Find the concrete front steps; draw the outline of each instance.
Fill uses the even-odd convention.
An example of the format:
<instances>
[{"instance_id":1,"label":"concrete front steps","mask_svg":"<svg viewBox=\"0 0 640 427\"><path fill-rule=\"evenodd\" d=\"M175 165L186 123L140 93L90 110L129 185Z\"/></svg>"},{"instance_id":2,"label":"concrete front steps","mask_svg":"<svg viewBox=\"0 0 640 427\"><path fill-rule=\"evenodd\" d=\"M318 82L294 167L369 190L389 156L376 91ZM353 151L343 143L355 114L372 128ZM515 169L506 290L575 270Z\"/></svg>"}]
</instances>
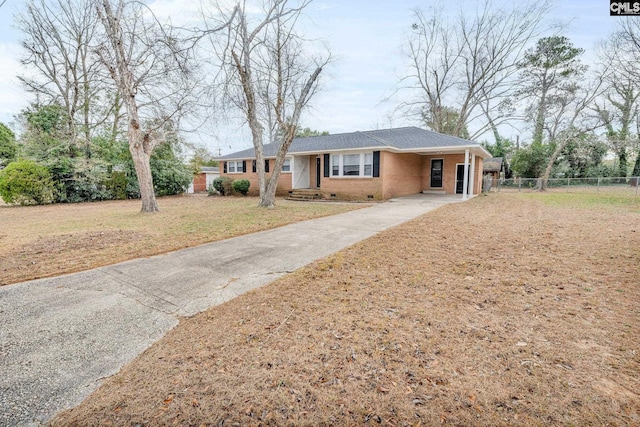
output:
<instances>
[{"instance_id":1,"label":"concrete front steps","mask_svg":"<svg viewBox=\"0 0 640 427\"><path fill-rule=\"evenodd\" d=\"M290 191L287 200L301 201L318 200L324 199L323 198L322 194L319 189L295 189Z\"/></svg>"}]
</instances>

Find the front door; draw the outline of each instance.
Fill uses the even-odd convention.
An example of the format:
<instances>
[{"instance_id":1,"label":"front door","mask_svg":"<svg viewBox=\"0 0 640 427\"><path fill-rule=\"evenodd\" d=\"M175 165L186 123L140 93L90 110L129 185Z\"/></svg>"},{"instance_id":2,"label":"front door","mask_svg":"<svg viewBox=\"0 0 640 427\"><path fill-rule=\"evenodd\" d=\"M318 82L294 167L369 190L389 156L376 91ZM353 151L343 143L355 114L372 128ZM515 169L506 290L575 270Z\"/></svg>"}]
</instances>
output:
<instances>
[{"instance_id":1,"label":"front door","mask_svg":"<svg viewBox=\"0 0 640 427\"><path fill-rule=\"evenodd\" d=\"M456 179L456 194L461 194L463 193L464 185L464 164L458 164L457 166ZM470 174L468 174L467 179L467 185L468 187L470 176ZM469 170L469 164L467 169Z\"/></svg>"},{"instance_id":2,"label":"front door","mask_svg":"<svg viewBox=\"0 0 640 427\"><path fill-rule=\"evenodd\" d=\"M431 161L430 188L441 188L443 185L442 177L443 167L443 159L432 159Z\"/></svg>"},{"instance_id":3,"label":"front door","mask_svg":"<svg viewBox=\"0 0 640 427\"><path fill-rule=\"evenodd\" d=\"M321 182L321 161L320 157L317 157L316 160L316 188L320 188Z\"/></svg>"}]
</instances>

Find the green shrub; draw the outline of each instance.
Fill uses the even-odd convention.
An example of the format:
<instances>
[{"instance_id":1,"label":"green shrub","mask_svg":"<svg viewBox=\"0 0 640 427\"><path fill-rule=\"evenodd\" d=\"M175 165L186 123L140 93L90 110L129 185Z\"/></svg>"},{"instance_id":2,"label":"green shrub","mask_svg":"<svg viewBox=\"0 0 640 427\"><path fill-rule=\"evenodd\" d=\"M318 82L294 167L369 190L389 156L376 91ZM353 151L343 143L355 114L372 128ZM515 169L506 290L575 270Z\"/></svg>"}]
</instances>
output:
<instances>
[{"instance_id":1,"label":"green shrub","mask_svg":"<svg viewBox=\"0 0 640 427\"><path fill-rule=\"evenodd\" d=\"M150 163L154 186L155 194L160 197L184 193L187 189L193 178L193 174L189 167L176 158L156 158L152 156Z\"/></svg>"},{"instance_id":2,"label":"green shrub","mask_svg":"<svg viewBox=\"0 0 640 427\"><path fill-rule=\"evenodd\" d=\"M110 178L106 182L106 186L110 193L112 198L115 199L122 200L127 199L127 177L125 172L112 171Z\"/></svg>"},{"instance_id":3,"label":"green shrub","mask_svg":"<svg viewBox=\"0 0 640 427\"><path fill-rule=\"evenodd\" d=\"M220 194L212 182L209 186L207 190L209 196L213 196L220 195Z\"/></svg>"},{"instance_id":4,"label":"green shrub","mask_svg":"<svg viewBox=\"0 0 640 427\"><path fill-rule=\"evenodd\" d=\"M215 179L212 183L213 187L223 196L230 195L233 189L233 181L231 178L224 176Z\"/></svg>"},{"instance_id":5,"label":"green shrub","mask_svg":"<svg viewBox=\"0 0 640 427\"><path fill-rule=\"evenodd\" d=\"M112 195L107 186L109 178L106 167L101 163L93 159L61 157L50 160L45 163L51 174L56 190L54 193L54 203L75 203L89 201L95 201L111 199Z\"/></svg>"},{"instance_id":6,"label":"green shrub","mask_svg":"<svg viewBox=\"0 0 640 427\"><path fill-rule=\"evenodd\" d=\"M191 170L186 166L179 162L179 160L174 161L162 159L155 159L152 157L150 163L155 195L159 197L184 193L188 187L193 177ZM140 194L139 185L135 168L132 160L129 159L125 166L127 178L126 189L127 198L133 199L140 198Z\"/></svg>"},{"instance_id":7,"label":"green shrub","mask_svg":"<svg viewBox=\"0 0 640 427\"><path fill-rule=\"evenodd\" d=\"M232 186L234 191L241 194L245 197L248 193L248 189L249 191L250 184L249 180L245 179L241 179L233 181Z\"/></svg>"},{"instance_id":8,"label":"green shrub","mask_svg":"<svg viewBox=\"0 0 640 427\"><path fill-rule=\"evenodd\" d=\"M40 204L51 203L53 200L54 184L51 177L51 174L47 168L30 160L23 160L21 161L13 162L0 172L0 196L6 203L26 205L31 204Z\"/></svg>"}]
</instances>

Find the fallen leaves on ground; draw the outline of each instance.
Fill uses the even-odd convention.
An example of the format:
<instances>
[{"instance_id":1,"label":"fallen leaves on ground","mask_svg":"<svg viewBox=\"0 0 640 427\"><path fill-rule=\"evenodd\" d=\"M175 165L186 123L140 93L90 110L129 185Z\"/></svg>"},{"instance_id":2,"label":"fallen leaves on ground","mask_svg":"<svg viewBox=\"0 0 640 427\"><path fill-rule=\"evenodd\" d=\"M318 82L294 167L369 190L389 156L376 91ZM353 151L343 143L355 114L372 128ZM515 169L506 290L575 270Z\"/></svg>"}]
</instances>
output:
<instances>
[{"instance_id":1,"label":"fallen leaves on ground","mask_svg":"<svg viewBox=\"0 0 640 427\"><path fill-rule=\"evenodd\" d=\"M77 408L63 412L52 425L544 425L640 425L640 332L640 214L625 210L548 207L541 202L512 195L493 195L447 206L367 240L287 276L268 286L184 320L174 330L114 376Z\"/></svg>"}]
</instances>

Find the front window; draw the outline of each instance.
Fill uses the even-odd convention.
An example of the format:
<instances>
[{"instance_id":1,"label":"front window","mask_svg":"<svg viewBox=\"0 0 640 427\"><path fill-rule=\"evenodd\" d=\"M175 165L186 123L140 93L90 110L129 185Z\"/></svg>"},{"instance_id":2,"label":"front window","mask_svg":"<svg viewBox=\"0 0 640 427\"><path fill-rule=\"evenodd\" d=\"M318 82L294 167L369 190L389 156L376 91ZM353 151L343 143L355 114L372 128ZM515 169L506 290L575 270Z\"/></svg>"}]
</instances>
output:
<instances>
[{"instance_id":1,"label":"front window","mask_svg":"<svg viewBox=\"0 0 640 427\"><path fill-rule=\"evenodd\" d=\"M360 154L345 154L343 157L343 176L360 176Z\"/></svg>"},{"instance_id":2,"label":"front window","mask_svg":"<svg viewBox=\"0 0 640 427\"><path fill-rule=\"evenodd\" d=\"M341 156L339 155L332 155L332 176L340 176L340 160Z\"/></svg>"},{"instance_id":3,"label":"front window","mask_svg":"<svg viewBox=\"0 0 640 427\"><path fill-rule=\"evenodd\" d=\"M282 172L291 172L291 158L285 158L284 162L282 166Z\"/></svg>"},{"instance_id":4,"label":"front window","mask_svg":"<svg viewBox=\"0 0 640 427\"><path fill-rule=\"evenodd\" d=\"M367 176L372 176L373 164L373 153L364 153L364 175Z\"/></svg>"},{"instance_id":5,"label":"front window","mask_svg":"<svg viewBox=\"0 0 640 427\"><path fill-rule=\"evenodd\" d=\"M228 162L227 163L227 173L242 173L243 171L243 165L242 161L230 161Z\"/></svg>"},{"instance_id":6,"label":"front window","mask_svg":"<svg viewBox=\"0 0 640 427\"><path fill-rule=\"evenodd\" d=\"M373 152L368 152L366 153L335 154L331 156L331 177L373 177Z\"/></svg>"}]
</instances>

